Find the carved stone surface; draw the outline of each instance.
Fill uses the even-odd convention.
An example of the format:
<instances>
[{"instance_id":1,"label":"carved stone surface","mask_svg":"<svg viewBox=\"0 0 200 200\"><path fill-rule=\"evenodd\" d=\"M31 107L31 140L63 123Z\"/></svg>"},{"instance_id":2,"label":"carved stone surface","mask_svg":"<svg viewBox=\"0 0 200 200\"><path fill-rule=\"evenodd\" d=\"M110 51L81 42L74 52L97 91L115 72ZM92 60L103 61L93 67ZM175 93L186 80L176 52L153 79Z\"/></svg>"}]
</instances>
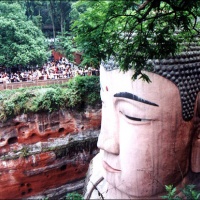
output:
<instances>
[{"instance_id":1,"label":"carved stone surface","mask_svg":"<svg viewBox=\"0 0 200 200\"><path fill-rule=\"evenodd\" d=\"M97 139L99 132L101 121L101 109L98 108L94 109L89 108L84 112L78 112L66 110L62 110L52 113L28 114L24 114L8 121L5 123L0 123L0 199L17 199L32 197L39 195L55 198L57 194L62 195L57 188L61 188L63 192L73 191L79 189L84 184L80 181L85 177L88 167L89 162L98 151L96 145ZM63 189L63 185L70 186L68 188ZM79 188L76 187L76 181L78 181Z\"/></svg>"},{"instance_id":2,"label":"carved stone surface","mask_svg":"<svg viewBox=\"0 0 200 200\"><path fill-rule=\"evenodd\" d=\"M156 60L149 60L148 63L151 67L146 70L157 74L171 81L179 88L182 105L182 110L183 120L187 121L191 120L194 115L194 110L195 100L200 89L200 47L197 42L192 42L189 44L182 44L186 47L181 53L175 56L164 59ZM108 71L114 70L119 68L119 64L115 60L115 59L112 55L110 59L106 62L102 61L102 66Z\"/></svg>"},{"instance_id":3,"label":"carved stone surface","mask_svg":"<svg viewBox=\"0 0 200 200\"><path fill-rule=\"evenodd\" d=\"M101 194L104 199L160 199L166 192L165 185L172 185L177 187L177 192L187 184L196 184L199 190L200 176L200 144L199 140L200 114L200 93L197 94L196 102L194 108L194 116L190 121L183 119L183 107L180 95L180 89L171 81L155 73L149 72L145 72L152 82L148 83L138 78L133 81L132 78L135 70L129 70L124 73L118 69L108 71L101 65L100 72L102 107L102 115L101 132L99 136L97 145L100 149L100 153L95 157L85 185L85 199L100 199Z\"/></svg>"}]
</instances>

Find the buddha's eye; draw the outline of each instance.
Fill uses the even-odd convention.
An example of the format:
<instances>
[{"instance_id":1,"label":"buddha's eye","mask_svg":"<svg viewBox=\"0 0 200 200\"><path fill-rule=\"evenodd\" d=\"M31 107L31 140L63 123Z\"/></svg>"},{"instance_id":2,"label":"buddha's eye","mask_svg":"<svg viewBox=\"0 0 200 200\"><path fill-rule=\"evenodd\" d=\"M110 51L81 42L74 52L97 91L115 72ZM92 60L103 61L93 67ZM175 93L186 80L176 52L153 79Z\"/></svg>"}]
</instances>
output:
<instances>
[{"instance_id":1,"label":"buddha's eye","mask_svg":"<svg viewBox=\"0 0 200 200\"><path fill-rule=\"evenodd\" d=\"M133 120L131 121L136 121L147 122L152 120L150 119L146 119L140 118L129 116L125 114L123 114L120 110L120 114L121 113L128 119Z\"/></svg>"},{"instance_id":2,"label":"buddha's eye","mask_svg":"<svg viewBox=\"0 0 200 200\"><path fill-rule=\"evenodd\" d=\"M142 120L141 118L132 117L125 115L124 114L125 117L131 120L139 121L143 121Z\"/></svg>"},{"instance_id":3,"label":"buddha's eye","mask_svg":"<svg viewBox=\"0 0 200 200\"><path fill-rule=\"evenodd\" d=\"M133 117L129 117L131 116L124 115L125 117L131 120L138 121L151 121L151 119L144 119Z\"/></svg>"}]
</instances>

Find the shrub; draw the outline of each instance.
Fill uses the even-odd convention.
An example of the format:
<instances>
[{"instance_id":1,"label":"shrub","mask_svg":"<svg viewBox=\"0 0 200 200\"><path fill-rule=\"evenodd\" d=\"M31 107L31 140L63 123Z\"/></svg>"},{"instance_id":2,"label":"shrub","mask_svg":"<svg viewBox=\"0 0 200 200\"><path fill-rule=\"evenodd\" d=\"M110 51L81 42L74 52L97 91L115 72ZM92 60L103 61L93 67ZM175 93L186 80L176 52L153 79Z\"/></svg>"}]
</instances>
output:
<instances>
[{"instance_id":1,"label":"shrub","mask_svg":"<svg viewBox=\"0 0 200 200\"><path fill-rule=\"evenodd\" d=\"M29 111L32 112L36 112L45 111L52 112L56 110L58 110L63 107L65 107L65 101L66 99L65 94L65 90L58 87L59 88L49 88L45 90L41 91L37 93L37 98L35 99L33 99L32 106Z\"/></svg>"},{"instance_id":2,"label":"shrub","mask_svg":"<svg viewBox=\"0 0 200 200\"><path fill-rule=\"evenodd\" d=\"M66 200L83 200L83 196L81 194L74 192L70 193L69 192L66 196Z\"/></svg>"},{"instance_id":3,"label":"shrub","mask_svg":"<svg viewBox=\"0 0 200 200\"><path fill-rule=\"evenodd\" d=\"M68 91L69 95L67 95L69 99L68 98L69 106L73 107L79 104L80 105L84 106L85 105L93 105L96 103L100 103L100 97L99 92L100 94L100 88L99 77L97 76L77 76L69 81L68 84Z\"/></svg>"},{"instance_id":4,"label":"shrub","mask_svg":"<svg viewBox=\"0 0 200 200\"><path fill-rule=\"evenodd\" d=\"M24 113L29 113L48 112L52 112L64 108L79 108L83 109L88 105L94 106L100 102L100 90L99 77L95 76L86 76L82 77L78 76L66 83L58 85L50 85L42 87L34 87L26 88L11 90L5 90L1 92L0 97L0 120L5 121L10 118L18 115Z\"/></svg>"},{"instance_id":5,"label":"shrub","mask_svg":"<svg viewBox=\"0 0 200 200\"><path fill-rule=\"evenodd\" d=\"M191 200L199 200L200 198L200 191L196 191L195 189L195 185L187 185L182 189L181 190L183 197L183 198L177 195L176 192L176 187L173 187L173 185L167 185L169 186L165 186L167 193L166 195L161 197L162 199L173 200L180 200L184 199Z\"/></svg>"}]
</instances>

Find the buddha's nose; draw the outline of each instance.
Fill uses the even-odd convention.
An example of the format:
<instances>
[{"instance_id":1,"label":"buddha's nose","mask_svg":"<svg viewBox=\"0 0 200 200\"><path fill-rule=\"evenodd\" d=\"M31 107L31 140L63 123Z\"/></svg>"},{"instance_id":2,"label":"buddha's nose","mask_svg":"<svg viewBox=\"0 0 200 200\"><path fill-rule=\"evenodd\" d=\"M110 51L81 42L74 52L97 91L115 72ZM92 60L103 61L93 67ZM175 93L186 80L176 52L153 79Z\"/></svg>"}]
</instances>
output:
<instances>
[{"instance_id":1,"label":"buddha's nose","mask_svg":"<svg viewBox=\"0 0 200 200\"><path fill-rule=\"evenodd\" d=\"M116 154L114 155L119 155L120 150L119 146L118 121L118 115L116 111L114 106L111 106L107 107L102 107L102 114L101 131L98 140L97 147L109 153Z\"/></svg>"}]
</instances>

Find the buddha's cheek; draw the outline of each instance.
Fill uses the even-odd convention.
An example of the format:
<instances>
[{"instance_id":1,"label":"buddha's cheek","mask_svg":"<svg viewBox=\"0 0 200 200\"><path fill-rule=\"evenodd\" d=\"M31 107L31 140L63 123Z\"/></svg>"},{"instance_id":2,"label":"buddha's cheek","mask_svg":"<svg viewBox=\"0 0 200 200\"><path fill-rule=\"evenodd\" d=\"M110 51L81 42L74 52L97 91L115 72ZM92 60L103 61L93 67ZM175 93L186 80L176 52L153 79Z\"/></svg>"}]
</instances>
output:
<instances>
[{"instance_id":1,"label":"buddha's cheek","mask_svg":"<svg viewBox=\"0 0 200 200\"><path fill-rule=\"evenodd\" d=\"M121 166L121 173L117 174L111 174L107 177L111 183L114 182L113 186L114 185L127 194L135 196L141 196L152 195L152 187L154 181L153 172L154 168L153 167L154 163L153 162L153 150L152 152L153 146L153 139L156 139L154 134L152 138L151 127L152 125L149 123L145 125L139 125L128 124L124 121L121 121L120 125L120 129L125 131L119 133L120 153L119 157Z\"/></svg>"},{"instance_id":2,"label":"buddha's cheek","mask_svg":"<svg viewBox=\"0 0 200 200\"><path fill-rule=\"evenodd\" d=\"M110 174L110 182L114 181L114 185L124 192L131 195L136 196L151 196L156 194L165 190L163 184L167 183L170 184L169 177L179 179L181 173L177 173L178 167L176 157L174 154L174 138L172 136L171 128L162 130L161 122L157 121L145 124L127 124L126 121L121 121L120 124L119 139L120 149L120 153L119 157L121 166L121 174L114 174L115 180ZM125 130L123 132L120 130Z\"/></svg>"}]
</instances>

